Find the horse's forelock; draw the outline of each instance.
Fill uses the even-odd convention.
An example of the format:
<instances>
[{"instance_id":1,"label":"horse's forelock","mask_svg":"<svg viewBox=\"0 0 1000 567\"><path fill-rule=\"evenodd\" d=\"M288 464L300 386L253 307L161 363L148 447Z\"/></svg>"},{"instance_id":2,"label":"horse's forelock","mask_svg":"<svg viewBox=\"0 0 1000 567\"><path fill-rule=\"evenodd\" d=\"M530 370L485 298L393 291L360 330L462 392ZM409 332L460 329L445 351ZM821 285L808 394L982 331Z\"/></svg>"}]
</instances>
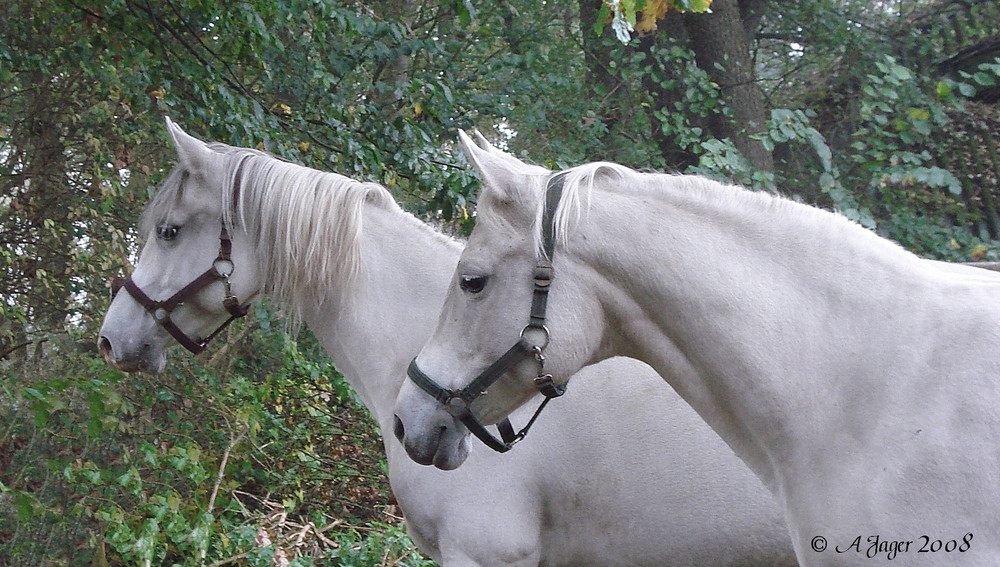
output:
<instances>
[{"instance_id":1,"label":"horse's forelock","mask_svg":"<svg viewBox=\"0 0 1000 567\"><path fill-rule=\"evenodd\" d=\"M190 185L190 173L179 163L161 184L145 209L140 220L140 230L143 236L147 234L173 210L179 205ZM233 188L236 164L246 157L256 155L267 156L262 152L245 148L238 148L219 143L211 143L207 146L214 151L217 157L228 172L226 186ZM221 191L223 211L233 211L233 191ZM232 220L230 215L224 215L227 226L232 227Z\"/></svg>"},{"instance_id":2,"label":"horse's forelock","mask_svg":"<svg viewBox=\"0 0 1000 567\"><path fill-rule=\"evenodd\" d=\"M140 237L145 238L176 206L183 194L183 187L187 172L177 166L161 184L159 188L145 208L142 214L139 225Z\"/></svg>"}]
</instances>

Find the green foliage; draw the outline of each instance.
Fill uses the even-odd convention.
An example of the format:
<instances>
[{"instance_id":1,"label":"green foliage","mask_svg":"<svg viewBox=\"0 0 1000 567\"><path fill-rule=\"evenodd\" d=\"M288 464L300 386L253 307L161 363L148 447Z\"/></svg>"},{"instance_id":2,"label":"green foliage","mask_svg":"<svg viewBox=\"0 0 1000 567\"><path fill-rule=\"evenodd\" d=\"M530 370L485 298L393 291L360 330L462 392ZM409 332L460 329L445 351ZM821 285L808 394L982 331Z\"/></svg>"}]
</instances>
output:
<instances>
[{"instance_id":1,"label":"green foliage","mask_svg":"<svg viewBox=\"0 0 1000 567\"><path fill-rule=\"evenodd\" d=\"M996 6L969 5L953 2L900 4L889 11L866 4L818 1L798 4L765 16L765 31L770 39L760 42L758 56L762 76L774 105L804 112L830 151L830 169L814 143L820 162L776 145L777 183L780 191L800 195L804 200L848 212L855 205L842 202L845 193L865 216L867 210L880 232L924 255L953 259L983 259L996 236L995 215L996 165L988 153L997 133L983 107L968 100L977 94L972 78L976 72L992 72L977 66L962 66L962 53L994 30L1000 14ZM833 195L828 189L831 179L837 183ZM955 71L946 72L942 59ZM819 139L809 134L802 141Z\"/></svg>"},{"instance_id":2,"label":"green foliage","mask_svg":"<svg viewBox=\"0 0 1000 567\"><path fill-rule=\"evenodd\" d=\"M434 563L421 557L416 551L408 537L398 524L386 524L374 523L368 525L366 530L350 530L343 534L336 549L325 558L316 562L317 567L364 567L374 565L398 565L402 567L433 567Z\"/></svg>"},{"instance_id":3,"label":"green foliage","mask_svg":"<svg viewBox=\"0 0 1000 567\"><path fill-rule=\"evenodd\" d=\"M712 81L706 72L697 66L693 52L673 41L668 41L663 45L653 45L648 49L648 63L644 58L636 58L638 78L645 79L646 84L667 92L675 91L683 95L671 105L652 108L652 114L661 133L668 138L679 148L697 155L718 147L713 141L705 148L706 130L698 124L714 115L727 115L727 110L721 100L719 86ZM650 106L654 105L650 102L645 102Z\"/></svg>"},{"instance_id":4,"label":"green foliage","mask_svg":"<svg viewBox=\"0 0 1000 567\"><path fill-rule=\"evenodd\" d=\"M854 141L851 146L855 152L851 159L865 170L879 172L871 178L870 184L879 184L890 178L899 179L908 176L921 176L922 180L934 180L956 194L960 191L955 177L942 173L932 177L931 154L921 149L927 146L934 129L944 126L948 121L946 110L931 94L924 93L914 80L915 74L889 57L875 65L878 72L866 75L867 83L862 90L859 112L860 126L854 134Z\"/></svg>"},{"instance_id":5,"label":"green foliage","mask_svg":"<svg viewBox=\"0 0 1000 567\"><path fill-rule=\"evenodd\" d=\"M663 18L669 10L691 13L703 13L710 9L712 0L602 0L601 6L593 32L601 36L605 27L609 21L617 39L623 43L627 43L631 40L633 32L648 33L656 28L656 20Z\"/></svg>"},{"instance_id":6,"label":"green foliage","mask_svg":"<svg viewBox=\"0 0 1000 567\"><path fill-rule=\"evenodd\" d=\"M387 520L379 511L388 499L378 432L364 410L308 333L293 341L270 325L272 315L261 305L252 326L231 330L228 343L207 360L178 357L161 377L125 377L67 340L36 365L8 365L0 376L0 388L7 396L0 406L0 510L0 564L79 564L101 553L110 565L203 565L245 554L249 563L262 565L279 550L302 565L350 565L376 554L396 554L410 565L424 565L398 524L377 524L377 529L355 527ZM272 545L261 544L258 534L270 534Z\"/></svg>"},{"instance_id":7,"label":"green foliage","mask_svg":"<svg viewBox=\"0 0 1000 567\"><path fill-rule=\"evenodd\" d=\"M979 246L978 231L949 230L940 223L942 213L953 218L970 218L963 199L962 181L951 169L955 165L951 157L955 151L949 139L956 131L955 117L964 112L964 96L955 93L975 93L967 84L949 80L933 80L919 74L888 56L874 64L874 71L865 75L866 81L858 98L858 123L852 135L847 163L854 183L867 186L866 201L885 215L883 229L890 236L926 254L955 258L953 242L969 240L968 250ZM929 215L922 219L918 208L922 205Z\"/></svg>"}]
</instances>

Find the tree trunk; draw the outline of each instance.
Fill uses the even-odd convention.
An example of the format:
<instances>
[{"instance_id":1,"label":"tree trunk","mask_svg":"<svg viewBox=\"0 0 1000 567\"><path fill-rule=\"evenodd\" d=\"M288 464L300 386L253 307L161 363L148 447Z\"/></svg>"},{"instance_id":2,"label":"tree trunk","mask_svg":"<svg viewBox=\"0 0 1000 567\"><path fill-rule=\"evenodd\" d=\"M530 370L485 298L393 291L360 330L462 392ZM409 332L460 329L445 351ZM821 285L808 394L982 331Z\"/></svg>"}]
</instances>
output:
<instances>
[{"instance_id":1,"label":"tree trunk","mask_svg":"<svg viewBox=\"0 0 1000 567\"><path fill-rule=\"evenodd\" d=\"M696 57L697 64L719 85L726 104L733 112L731 117L716 115L709 126L715 138L730 138L737 148L758 170L774 173L774 166L772 154L758 141L751 139L752 135L766 131L767 111L764 103L763 94L756 83L749 43L737 0L714 0L711 6L711 13L701 14L686 14L684 20ZM755 12L760 9L758 1L754 6Z\"/></svg>"}]
</instances>

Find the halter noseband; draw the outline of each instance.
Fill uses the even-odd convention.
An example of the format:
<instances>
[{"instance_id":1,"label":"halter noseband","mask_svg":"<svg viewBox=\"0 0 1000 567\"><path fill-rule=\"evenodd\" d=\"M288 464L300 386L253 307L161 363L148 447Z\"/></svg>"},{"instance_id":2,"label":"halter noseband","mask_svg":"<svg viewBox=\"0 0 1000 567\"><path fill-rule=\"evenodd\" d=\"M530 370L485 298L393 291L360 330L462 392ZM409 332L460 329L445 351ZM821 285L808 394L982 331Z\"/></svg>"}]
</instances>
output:
<instances>
[{"instance_id":1,"label":"halter noseband","mask_svg":"<svg viewBox=\"0 0 1000 567\"><path fill-rule=\"evenodd\" d=\"M564 181L563 176L557 174L548 179L542 223L544 255L538 259L533 271L534 286L529 321L521 331L519 340L464 388L454 390L445 388L436 383L419 368L415 357L410 364L406 374L415 384L443 405L450 414L457 418L479 439L490 448L501 453L508 451L525 436L549 401L565 393L565 385L554 384L551 374L544 373L545 358L542 353L549 341L549 331L545 324L548 293L554 275L551 261L554 252L555 242L553 222L554 212L562 194ZM474 400L485 393L490 386L519 363L528 359L535 359L539 368L539 374L534 380L534 385L545 398L524 427L516 434L508 418L496 424L502 439L497 439L478 421L469 409ZM543 338L541 344L532 343L525 336L527 331L541 331Z\"/></svg>"},{"instance_id":2,"label":"halter noseband","mask_svg":"<svg viewBox=\"0 0 1000 567\"><path fill-rule=\"evenodd\" d=\"M211 267L181 289L165 300L158 301L151 298L134 282L131 275L124 278L115 276L111 281L112 300L123 287L153 318L155 322L165 329L179 344L192 353L197 355L204 351L210 341L225 329L236 319L245 316L249 311L249 305L245 306L233 295L229 278L235 269L231 256L233 243L223 220L219 238L220 242L219 252ZM191 337L178 327L171 318L172 312L206 287L216 282L222 282L224 289L223 306L230 317L204 339ZM234 178L233 203L236 203L239 197L242 169L247 157L243 157L237 168Z\"/></svg>"}]
</instances>

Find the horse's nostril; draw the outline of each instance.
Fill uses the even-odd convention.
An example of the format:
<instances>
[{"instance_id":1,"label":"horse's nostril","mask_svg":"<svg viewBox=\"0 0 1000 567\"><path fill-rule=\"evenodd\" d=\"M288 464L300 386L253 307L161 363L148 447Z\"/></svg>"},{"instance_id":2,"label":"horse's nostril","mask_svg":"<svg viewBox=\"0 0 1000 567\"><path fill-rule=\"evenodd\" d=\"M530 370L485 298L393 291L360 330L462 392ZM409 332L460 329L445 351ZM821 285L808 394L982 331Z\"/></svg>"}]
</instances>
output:
<instances>
[{"instance_id":1,"label":"horse's nostril","mask_svg":"<svg viewBox=\"0 0 1000 567\"><path fill-rule=\"evenodd\" d=\"M97 342L97 346L100 353L105 359L110 360L113 355L113 350L112 345L109 339L104 336L99 336Z\"/></svg>"},{"instance_id":2,"label":"horse's nostril","mask_svg":"<svg viewBox=\"0 0 1000 567\"><path fill-rule=\"evenodd\" d=\"M403 423L398 415L394 415L394 419L393 432L398 441L402 441L405 433Z\"/></svg>"}]
</instances>

